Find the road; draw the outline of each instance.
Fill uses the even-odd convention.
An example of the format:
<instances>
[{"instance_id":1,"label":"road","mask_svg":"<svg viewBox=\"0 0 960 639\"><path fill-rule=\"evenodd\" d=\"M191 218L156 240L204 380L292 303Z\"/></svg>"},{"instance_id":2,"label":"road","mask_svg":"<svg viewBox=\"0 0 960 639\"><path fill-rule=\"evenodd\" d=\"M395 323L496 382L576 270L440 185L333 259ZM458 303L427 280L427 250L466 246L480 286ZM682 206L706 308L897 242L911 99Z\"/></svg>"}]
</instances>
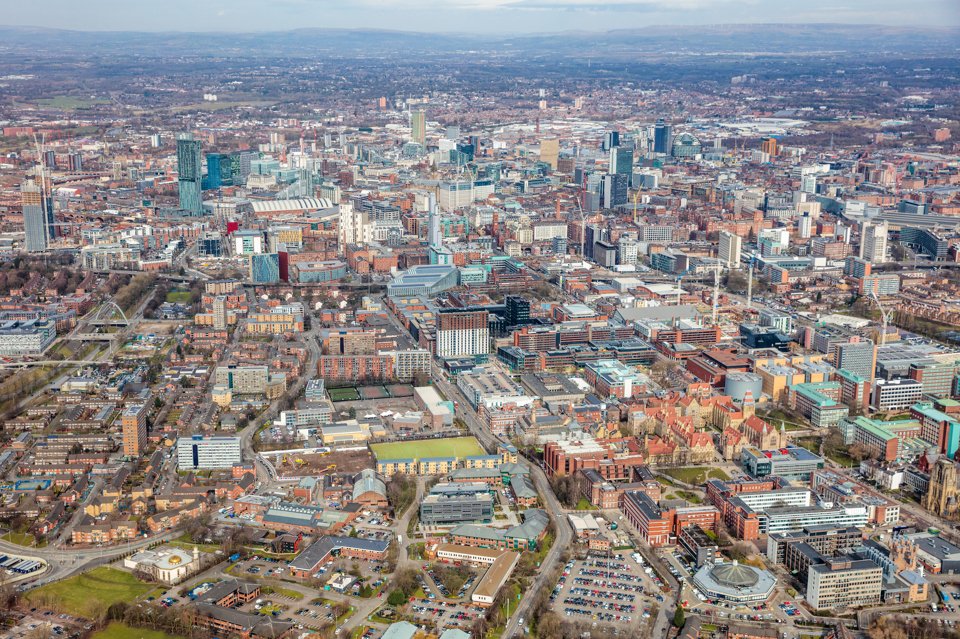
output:
<instances>
[{"instance_id":1,"label":"road","mask_svg":"<svg viewBox=\"0 0 960 639\"><path fill-rule=\"evenodd\" d=\"M275 400L245 428L239 433L243 457L253 462L255 467L257 479L262 484L262 490L278 485L275 469L264 460L253 448L253 438L263 423L272 421L279 413L280 404L286 396L297 397L302 392L308 380L316 375L321 349L316 335L317 327L313 324L309 330L304 332L303 336L308 350L308 357L304 369L304 374L297 381L280 399ZM240 326L234 332L234 339L238 338Z\"/></svg>"},{"instance_id":2,"label":"road","mask_svg":"<svg viewBox=\"0 0 960 639\"><path fill-rule=\"evenodd\" d=\"M158 535L143 538L124 544L100 548L74 549L61 549L52 547L42 548L28 548L0 540L0 552L8 554L21 555L25 554L43 559L51 566L38 580L20 588L28 589L64 579L74 574L112 562L134 551L177 538L182 533L178 530L170 530Z\"/></svg>"},{"instance_id":3,"label":"road","mask_svg":"<svg viewBox=\"0 0 960 639\"><path fill-rule=\"evenodd\" d=\"M554 570L560 563L561 554L571 545L573 537L571 529L561 505L555 495L543 470L539 466L522 457L518 461L528 470L542 500L546 511L553 521L556 534L556 538L532 583L528 587L519 605L508 620L503 639L523 636L527 630L518 623L522 619L526 624L531 618L531 613L536 594L545 589L553 589L554 583L548 583L554 576ZM457 401L456 416L464 421L470 431L488 451L495 452L498 444L504 443L483 427L472 407L460 391L448 382L436 364L432 364L432 377L434 383L448 399Z\"/></svg>"}]
</instances>

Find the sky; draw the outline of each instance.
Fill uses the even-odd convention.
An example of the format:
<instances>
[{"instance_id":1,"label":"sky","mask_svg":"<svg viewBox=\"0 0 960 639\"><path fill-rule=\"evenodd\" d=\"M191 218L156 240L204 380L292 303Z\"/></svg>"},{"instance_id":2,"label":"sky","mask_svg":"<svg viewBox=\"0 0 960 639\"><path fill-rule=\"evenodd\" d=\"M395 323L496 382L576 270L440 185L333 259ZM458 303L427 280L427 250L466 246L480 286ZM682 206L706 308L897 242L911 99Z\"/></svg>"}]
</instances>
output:
<instances>
[{"instance_id":1,"label":"sky","mask_svg":"<svg viewBox=\"0 0 960 639\"><path fill-rule=\"evenodd\" d=\"M823 23L882 24L900 26L960 26L960 0L247 0L44 0L42 12L33 3L2 0L0 6L6 5L0 15L0 24L85 30L250 32L302 28L370 28L425 32L520 33L580 30L599 31L655 25L682 25L752 23Z\"/></svg>"}]
</instances>

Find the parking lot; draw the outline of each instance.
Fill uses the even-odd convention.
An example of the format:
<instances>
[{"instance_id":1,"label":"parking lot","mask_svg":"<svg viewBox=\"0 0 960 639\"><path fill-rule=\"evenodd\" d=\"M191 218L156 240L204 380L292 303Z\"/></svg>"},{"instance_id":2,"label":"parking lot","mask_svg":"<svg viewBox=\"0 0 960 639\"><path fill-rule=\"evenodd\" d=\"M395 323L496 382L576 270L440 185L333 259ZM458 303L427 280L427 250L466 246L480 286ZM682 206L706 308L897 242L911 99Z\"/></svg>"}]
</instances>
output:
<instances>
[{"instance_id":1,"label":"parking lot","mask_svg":"<svg viewBox=\"0 0 960 639\"><path fill-rule=\"evenodd\" d=\"M567 563L550 597L555 612L572 621L590 621L603 623L616 627L635 627L643 620L650 619L653 606L663 602L662 583L649 567L645 565L639 555L625 552L608 557L592 557L585 560L572 560Z\"/></svg>"},{"instance_id":2,"label":"parking lot","mask_svg":"<svg viewBox=\"0 0 960 639\"><path fill-rule=\"evenodd\" d=\"M468 629L483 612L482 608L467 603L447 602L427 598L414 600L410 605L410 611L419 621L427 623L429 628L434 622L442 628L451 628Z\"/></svg>"},{"instance_id":3,"label":"parking lot","mask_svg":"<svg viewBox=\"0 0 960 639\"><path fill-rule=\"evenodd\" d=\"M42 612L34 607L29 614L23 615L20 619L16 619L18 612L9 612L14 625L4 629L2 636L14 639L25 639L38 636L48 636L55 639L76 639L92 626L89 622L71 616L50 611Z\"/></svg>"}]
</instances>

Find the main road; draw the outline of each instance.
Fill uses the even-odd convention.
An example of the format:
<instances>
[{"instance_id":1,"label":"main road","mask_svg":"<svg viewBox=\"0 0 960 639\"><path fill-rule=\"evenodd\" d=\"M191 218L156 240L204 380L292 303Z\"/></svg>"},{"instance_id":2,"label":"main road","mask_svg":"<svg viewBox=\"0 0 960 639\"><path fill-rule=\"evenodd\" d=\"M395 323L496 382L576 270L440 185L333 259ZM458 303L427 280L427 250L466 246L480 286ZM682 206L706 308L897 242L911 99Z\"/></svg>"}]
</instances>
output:
<instances>
[{"instance_id":1,"label":"main road","mask_svg":"<svg viewBox=\"0 0 960 639\"><path fill-rule=\"evenodd\" d=\"M572 543L572 532L561 505L556 497L542 468L538 465L520 456L519 463L527 469L541 497L546 510L553 521L556 537L532 583L528 587L520 603L507 622L502 638L519 637L527 634L526 625L530 621L532 608L538 593L545 589L552 589L554 585L547 580L553 578L554 568L558 565L562 554ZM495 452L499 443L506 443L495 436L480 423L473 408L459 390L447 381L438 366L432 364L432 381L450 401L456 399L456 416L464 421L471 432L489 452Z\"/></svg>"}]
</instances>

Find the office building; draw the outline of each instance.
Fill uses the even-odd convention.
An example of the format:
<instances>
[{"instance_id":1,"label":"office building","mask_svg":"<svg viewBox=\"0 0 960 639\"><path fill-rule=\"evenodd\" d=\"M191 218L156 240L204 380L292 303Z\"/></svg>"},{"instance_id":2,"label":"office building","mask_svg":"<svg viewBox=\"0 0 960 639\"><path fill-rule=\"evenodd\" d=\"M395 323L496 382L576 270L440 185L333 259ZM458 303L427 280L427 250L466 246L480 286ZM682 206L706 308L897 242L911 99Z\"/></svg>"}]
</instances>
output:
<instances>
[{"instance_id":1,"label":"office building","mask_svg":"<svg viewBox=\"0 0 960 639\"><path fill-rule=\"evenodd\" d=\"M669 154L672 148L672 129L671 125L665 123L663 119L658 119L654 128L654 153Z\"/></svg>"},{"instance_id":2,"label":"office building","mask_svg":"<svg viewBox=\"0 0 960 639\"><path fill-rule=\"evenodd\" d=\"M420 504L420 522L427 525L451 525L463 523L488 523L492 521L494 501L489 484L483 483L452 482L454 483L440 483L433 487ZM428 460L421 460L422 463Z\"/></svg>"},{"instance_id":3,"label":"office building","mask_svg":"<svg viewBox=\"0 0 960 639\"><path fill-rule=\"evenodd\" d=\"M523 326L530 323L530 302L522 297L514 295L510 295L505 298L505 322L507 326Z\"/></svg>"},{"instance_id":4,"label":"office building","mask_svg":"<svg viewBox=\"0 0 960 639\"><path fill-rule=\"evenodd\" d=\"M742 245L742 239L738 236L732 233L725 231L720 231L718 257L722 264L729 268L737 268L740 264Z\"/></svg>"},{"instance_id":5,"label":"office building","mask_svg":"<svg viewBox=\"0 0 960 639\"><path fill-rule=\"evenodd\" d=\"M495 192L495 187L492 180L479 180L473 181L468 180L464 181L442 182L438 186L440 208L445 211L451 211L468 206L477 200L484 200Z\"/></svg>"},{"instance_id":6,"label":"office building","mask_svg":"<svg viewBox=\"0 0 960 639\"><path fill-rule=\"evenodd\" d=\"M831 556L842 554L845 550L855 548L861 545L864 539L863 532L855 527L840 527L828 525L824 526L806 526L800 530L791 532L770 534L767 539L767 558L774 563L784 565L790 571L799 570L800 566L797 562L802 561L795 552L798 545L806 545L815 550L822 555Z\"/></svg>"},{"instance_id":7,"label":"office building","mask_svg":"<svg viewBox=\"0 0 960 639\"><path fill-rule=\"evenodd\" d=\"M628 183L632 175L633 167L633 149L626 146L618 146L610 149L609 169L609 173L627 176Z\"/></svg>"},{"instance_id":8,"label":"office building","mask_svg":"<svg viewBox=\"0 0 960 639\"><path fill-rule=\"evenodd\" d=\"M594 243L593 256L594 261L599 265L606 268L613 268L617 263L618 246L605 241L599 241Z\"/></svg>"},{"instance_id":9,"label":"office building","mask_svg":"<svg viewBox=\"0 0 960 639\"><path fill-rule=\"evenodd\" d=\"M53 320L45 319L32 319L30 320L10 320L0 321L0 355L9 356L37 355L43 353L57 338L56 324Z\"/></svg>"},{"instance_id":10,"label":"office building","mask_svg":"<svg viewBox=\"0 0 960 639\"><path fill-rule=\"evenodd\" d=\"M814 610L823 610L842 609L851 606L863 606L879 604L883 580L883 570L879 565L868 559L862 559L855 555L823 558L823 563L812 564L808 570L806 600Z\"/></svg>"},{"instance_id":11,"label":"office building","mask_svg":"<svg viewBox=\"0 0 960 639\"><path fill-rule=\"evenodd\" d=\"M124 456L135 458L139 457L144 451L147 441L147 434L146 421L147 409L146 405L132 405L125 408L121 415L121 426Z\"/></svg>"},{"instance_id":12,"label":"office building","mask_svg":"<svg viewBox=\"0 0 960 639\"><path fill-rule=\"evenodd\" d=\"M745 446L741 451L741 466L751 475L759 479L769 476L781 477L789 480L808 481L814 471L824 468L825 463L823 458L816 454L801 447L791 446L774 450L763 451L752 446Z\"/></svg>"},{"instance_id":13,"label":"office building","mask_svg":"<svg viewBox=\"0 0 960 639\"><path fill-rule=\"evenodd\" d=\"M876 223L864 222L861 226L860 248L859 257L872 263L881 263L886 261L888 226L886 221Z\"/></svg>"},{"instance_id":14,"label":"office building","mask_svg":"<svg viewBox=\"0 0 960 639\"><path fill-rule=\"evenodd\" d=\"M629 176L622 174L605 174L603 178L601 186L601 206L604 208L612 208L628 203L628 188Z\"/></svg>"},{"instance_id":15,"label":"office building","mask_svg":"<svg viewBox=\"0 0 960 639\"><path fill-rule=\"evenodd\" d=\"M910 364L907 377L921 383L923 395L939 398L950 397L956 377L956 364L949 362L915 362Z\"/></svg>"},{"instance_id":16,"label":"office building","mask_svg":"<svg viewBox=\"0 0 960 639\"><path fill-rule=\"evenodd\" d=\"M489 313L485 310L472 311L453 309L441 309L437 316L437 322L436 355L442 359L472 356L486 356L489 352Z\"/></svg>"},{"instance_id":17,"label":"office building","mask_svg":"<svg viewBox=\"0 0 960 639\"><path fill-rule=\"evenodd\" d=\"M876 363L876 347L874 343L868 340L837 344L834 353L836 368L848 371L864 379L871 380L875 377Z\"/></svg>"},{"instance_id":18,"label":"office building","mask_svg":"<svg viewBox=\"0 0 960 639\"><path fill-rule=\"evenodd\" d=\"M189 214L198 216L203 214L202 197L202 165L201 142L193 139L192 134L186 133L177 137L177 157L179 200L179 208Z\"/></svg>"},{"instance_id":19,"label":"office building","mask_svg":"<svg viewBox=\"0 0 960 639\"><path fill-rule=\"evenodd\" d=\"M675 137L672 143L670 152L673 157L678 158L695 158L700 155L702 147L700 142L696 137L689 133L681 133Z\"/></svg>"},{"instance_id":20,"label":"office building","mask_svg":"<svg viewBox=\"0 0 960 639\"><path fill-rule=\"evenodd\" d=\"M415 110L410 112L411 141L422 146L425 145L426 133L426 114L424 110Z\"/></svg>"},{"instance_id":21,"label":"office building","mask_svg":"<svg viewBox=\"0 0 960 639\"><path fill-rule=\"evenodd\" d=\"M55 236L52 198L46 197L43 187L34 181L25 181L21 187L21 198L25 237L24 249L29 253L47 251L50 242Z\"/></svg>"},{"instance_id":22,"label":"office building","mask_svg":"<svg viewBox=\"0 0 960 639\"><path fill-rule=\"evenodd\" d=\"M907 378L897 378L892 380L879 379L875 382L872 400L873 410L882 411L906 410L921 399L923 386L921 382Z\"/></svg>"},{"instance_id":23,"label":"office building","mask_svg":"<svg viewBox=\"0 0 960 639\"><path fill-rule=\"evenodd\" d=\"M191 437L180 437L177 441L177 464L178 470L199 470L228 469L242 462L240 437L195 435Z\"/></svg>"}]
</instances>

